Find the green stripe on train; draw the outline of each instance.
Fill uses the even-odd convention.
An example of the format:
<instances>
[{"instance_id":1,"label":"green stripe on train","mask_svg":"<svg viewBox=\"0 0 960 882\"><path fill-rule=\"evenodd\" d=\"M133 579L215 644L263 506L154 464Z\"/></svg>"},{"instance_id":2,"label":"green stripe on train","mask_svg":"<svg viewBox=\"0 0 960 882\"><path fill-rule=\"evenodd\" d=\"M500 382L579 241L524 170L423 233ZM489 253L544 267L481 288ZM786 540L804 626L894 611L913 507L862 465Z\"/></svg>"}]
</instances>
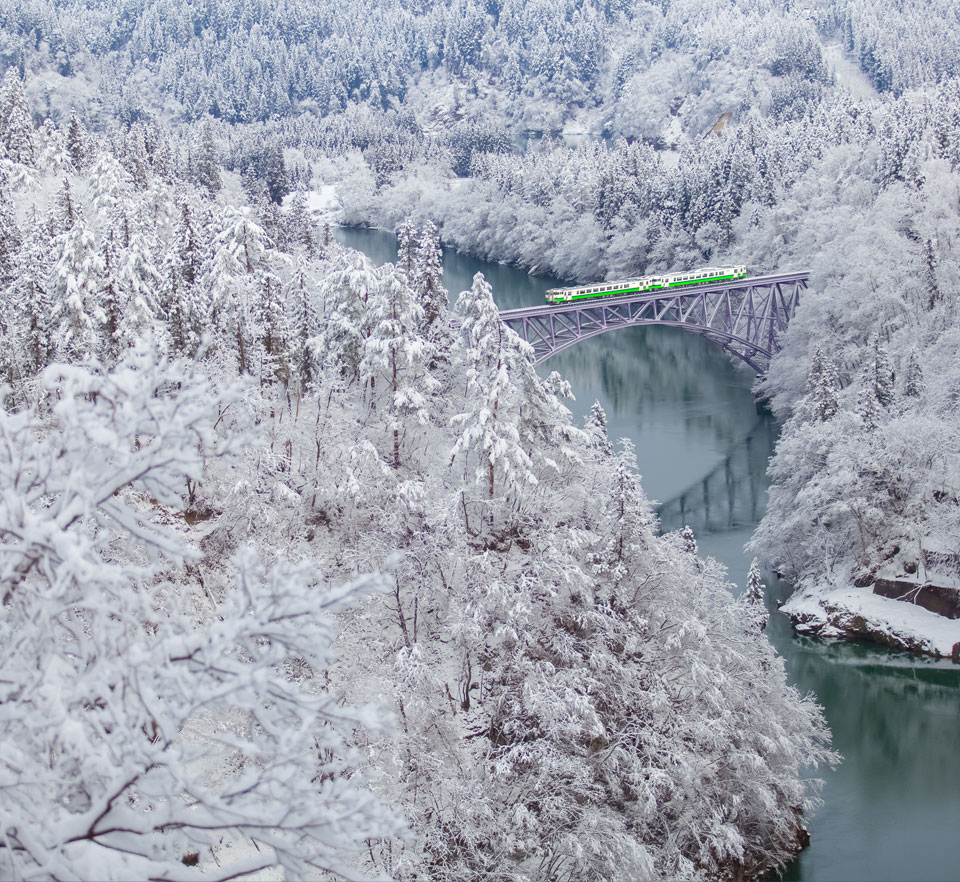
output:
<instances>
[{"instance_id":1,"label":"green stripe on train","mask_svg":"<svg viewBox=\"0 0 960 882\"><path fill-rule=\"evenodd\" d=\"M734 275L733 275L704 279L694 279L679 281L673 281L669 283L669 286L678 286L692 284L726 280L730 280L739 277Z\"/></svg>"},{"instance_id":2,"label":"green stripe on train","mask_svg":"<svg viewBox=\"0 0 960 882\"><path fill-rule=\"evenodd\" d=\"M572 295L570 300L589 299L617 294L634 293L638 293L640 288L635 288L633 289L626 289L611 291L598 292L590 294L578 295Z\"/></svg>"}]
</instances>

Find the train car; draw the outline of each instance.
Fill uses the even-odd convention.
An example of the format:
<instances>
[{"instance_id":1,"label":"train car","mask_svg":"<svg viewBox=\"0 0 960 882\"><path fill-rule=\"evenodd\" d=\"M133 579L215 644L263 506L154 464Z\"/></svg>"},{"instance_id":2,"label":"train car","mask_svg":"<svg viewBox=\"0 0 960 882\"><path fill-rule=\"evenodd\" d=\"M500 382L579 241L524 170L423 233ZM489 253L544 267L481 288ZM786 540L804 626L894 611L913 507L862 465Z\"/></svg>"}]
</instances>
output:
<instances>
[{"instance_id":1,"label":"train car","mask_svg":"<svg viewBox=\"0 0 960 882\"><path fill-rule=\"evenodd\" d=\"M645 277L584 286L550 289L546 290L546 301L551 304L558 304L597 298L658 291L665 289L733 280L744 278L748 272L745 266L733 267L706 267L687 272Z\"/></svg>"}]
</instances>

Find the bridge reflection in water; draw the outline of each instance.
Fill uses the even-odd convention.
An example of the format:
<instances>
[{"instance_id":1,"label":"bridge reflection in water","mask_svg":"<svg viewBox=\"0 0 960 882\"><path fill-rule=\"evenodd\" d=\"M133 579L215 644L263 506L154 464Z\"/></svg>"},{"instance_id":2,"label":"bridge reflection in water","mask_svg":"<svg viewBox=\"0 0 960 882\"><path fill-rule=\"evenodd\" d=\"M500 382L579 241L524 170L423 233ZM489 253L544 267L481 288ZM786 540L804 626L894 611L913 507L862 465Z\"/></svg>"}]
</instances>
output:
<instances>
[{"instance_id":1,"label":"bridge reflection in water","mask_svg":"<svg viewBox=\"0 0 960 882\"><path fill-rule=\"evenodd\" d=\"M724 532L740 527L756 525L762 516L765 506L765 496L769 481L766 474L769 453L776 441L777 427L771 415L763 414L744 439L732 445L727 454L712 471L701 477L677 495L660 503L658 509L663 533L689 524L696 534Z\"/></svg>"}]
</instances>

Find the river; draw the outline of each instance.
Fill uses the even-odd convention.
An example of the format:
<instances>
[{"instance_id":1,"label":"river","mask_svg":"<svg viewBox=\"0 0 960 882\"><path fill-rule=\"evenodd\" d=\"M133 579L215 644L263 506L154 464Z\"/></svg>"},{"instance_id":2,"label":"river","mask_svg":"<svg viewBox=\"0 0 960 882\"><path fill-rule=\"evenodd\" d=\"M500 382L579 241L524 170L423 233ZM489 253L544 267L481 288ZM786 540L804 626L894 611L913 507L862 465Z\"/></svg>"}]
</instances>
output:
<instances>
[{"instance_id":1,"label":"river","mask_svg":"<svg viewBox=\"0 0 960 882\"><path fill-rule=\"evenodd\" d=\"M769 638L784 658L789 678L802 693L813 692L823 707L833 735L833 747L845 756L839 768L810 773L824 778L823 805L808 822L812 843L784 872L787 880L957 880L960 870L960 669L947 662L925 661L869 645L821 641L797 636L775 605L789 594L788 586L768 576ZM664 530L691 524L702 552L726 564L730 580L742 588L751 561L742 550L764 510L767 484L766 466L779 430L770 415L757 406L751 388L753 376L704 338L674 327L623 329L587 340L549 360L540 372L560 371L571 383L578 399L569 405L579 420L597 399L607 412L611 439L628 438L634 443L644 488L650 499L659 501ZM556 279L530 276L516 269L479 260L447 249L444 253L444 282L454 299L478 271L484 272L502 309L542 303L544 290L558 283ZM395 237L373 230L337 229L337 240L365 252L376 264L396 259Z\"/></svg>"}]
</instances>

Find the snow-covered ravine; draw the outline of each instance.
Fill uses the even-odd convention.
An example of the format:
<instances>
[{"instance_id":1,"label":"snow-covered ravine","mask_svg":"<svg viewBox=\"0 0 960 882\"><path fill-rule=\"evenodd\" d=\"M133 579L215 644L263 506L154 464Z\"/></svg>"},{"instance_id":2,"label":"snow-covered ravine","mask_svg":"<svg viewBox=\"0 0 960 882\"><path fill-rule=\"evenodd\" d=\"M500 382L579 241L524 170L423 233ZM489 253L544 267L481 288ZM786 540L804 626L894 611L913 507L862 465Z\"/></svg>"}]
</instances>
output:
<instances>
[{"instance_id":1,"label":"snow-covered ravine","mask_svg":"<svg viewBox=\"0 0 960 882\"><path fill-rule=\"evenodd\" d=\"M954 833L960 823L960 802L953 786L960 777L960 731L953 725L960 688L960 667L849 640L812 639L796 633L776 605L789 597L791 587L770 577L767 598L771 619L766 632L785 661L791 681L803 692L813 692L824 707L837 750L846 758L837 770L817 772L826 779L822 806L809 821L811 844L787 869L784 878L811 880L896 879L953 879L960 854ZM581 414L598 398L608 413L611 437L630 437L635 443L647 494L665 502L666 529L688 521L696 531L701 552L726 563L732 581L743 584L750 561L742 549L763 513L768 479L765 469L779 430L768 414L757 413L749 376L704 339L672 329L654 328L612 333L585 342L548 362L569 379L578 398L572 407ZM455 296L479 269L490 281L503 308L537 302L552 281L448 251L444 255L445 284ZM394 237L374 230L338 229L337 238L380 262L395 259Z\"/></svg>"}]
</instances>

